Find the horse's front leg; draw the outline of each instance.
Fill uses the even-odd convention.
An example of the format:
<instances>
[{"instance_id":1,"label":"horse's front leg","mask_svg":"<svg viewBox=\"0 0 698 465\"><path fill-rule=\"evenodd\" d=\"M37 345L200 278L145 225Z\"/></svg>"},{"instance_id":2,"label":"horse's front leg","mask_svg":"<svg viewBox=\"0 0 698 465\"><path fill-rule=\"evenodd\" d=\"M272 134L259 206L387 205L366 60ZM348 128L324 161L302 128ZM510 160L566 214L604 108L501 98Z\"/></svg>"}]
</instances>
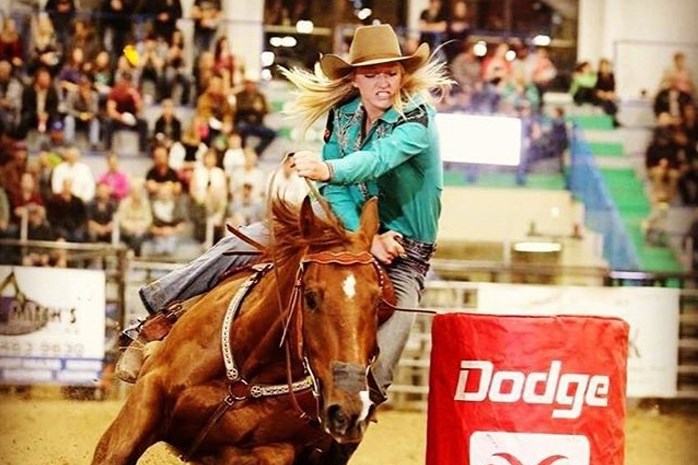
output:
<instances>
[{"instance_id":1,"label":"horse's front leg","mask_svg":"<svg viewBox=\"0 0 698 465\"><path fill-rule=\"evenodd\" d=\"M140 457L157 439L159 433L158 429L163 423L161 418L163 407L163 395L160 383L156 376L150 375L144 377L139 380L115 419L101 438L95 450L91 465L135 465Z\"/></svg>"},{"instance_id":2,"label":"horse's front leg","mask_svg":"<svg viewBox=\"0 0 698 465\"><path fill-rule=\"evenodd\" d=\"M204 465L293 465L296 453L293 445L286 443L280 443L261 446L250 449L245 449L233 447L226 447L219 450L217 454L201 458L200 463Z\"/></svg>"}]
</instances>

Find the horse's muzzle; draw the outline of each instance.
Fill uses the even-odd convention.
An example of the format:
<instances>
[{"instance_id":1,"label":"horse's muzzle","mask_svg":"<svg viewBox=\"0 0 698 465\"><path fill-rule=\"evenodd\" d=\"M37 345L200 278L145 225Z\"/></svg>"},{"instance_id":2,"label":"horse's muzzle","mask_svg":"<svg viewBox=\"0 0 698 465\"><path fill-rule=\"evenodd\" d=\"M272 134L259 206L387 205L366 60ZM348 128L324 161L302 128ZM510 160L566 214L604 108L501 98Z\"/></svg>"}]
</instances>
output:
<instances>
[{"instance_id":1,"label":"horse's muzzle","mask_svg":"<svg viewBox=\"0 0 698 465\"><path fill-rule=\"evenodd\" d=\"M338 442L343 443L357 442L361 440L367 425L370 410L372 405L369 398L367 380L367 367L359 365L341 362L332 362L332 384L325 386L329 389L325 392L325 408L323 414L323 419L327 432L333 436Z\"/></svg>"}]
</instances>

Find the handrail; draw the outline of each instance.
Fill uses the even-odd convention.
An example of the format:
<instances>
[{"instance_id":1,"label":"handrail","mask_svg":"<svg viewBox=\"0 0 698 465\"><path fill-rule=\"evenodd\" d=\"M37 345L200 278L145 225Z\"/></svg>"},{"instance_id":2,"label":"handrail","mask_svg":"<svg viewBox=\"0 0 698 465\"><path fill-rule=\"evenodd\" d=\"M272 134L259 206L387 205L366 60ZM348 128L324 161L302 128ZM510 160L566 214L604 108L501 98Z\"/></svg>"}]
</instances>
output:
<instances>
[{"instance_id":1,"label":"handrail","mask_svg":"<svg viewBox=\"0 0 698 465\"><path fill-rule=\"evenodd\" d=\"M513 264L497 261L469 261L442 259L432 259L432 268L436 273L443 272L520 274L539 276L564 276L587 277L603 279L605 283L609 283L620 280L625 281L648 282L658 283L673 280L684 282L692 280L698 282L698 272L685 271L681 272L625 270L619 269L614 270L606 267L549 265L539 264Z\"/></svg>"}]
</instances>

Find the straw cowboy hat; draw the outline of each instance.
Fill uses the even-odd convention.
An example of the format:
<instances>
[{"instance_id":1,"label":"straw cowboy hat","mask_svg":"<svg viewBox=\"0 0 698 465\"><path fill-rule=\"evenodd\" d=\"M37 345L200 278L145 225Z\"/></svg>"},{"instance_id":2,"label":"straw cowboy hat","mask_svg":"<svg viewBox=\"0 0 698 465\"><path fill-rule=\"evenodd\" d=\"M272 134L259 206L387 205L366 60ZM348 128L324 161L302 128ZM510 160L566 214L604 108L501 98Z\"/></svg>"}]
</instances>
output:
<instances>
[{"instance_id":1,"label":"straw cowboy hat","mask_svg":"<svg viewBox=\"0 0 698 465\"><path fill-rule=\"evenodd\" d=\"M386 24L362 26L356 29L349 51L348 61L335 54L327 54L322 56L320 60L320 66L324 74L331 79L338 79L347 75L356 67L395 62L401 62L407 72L412 72L426 63L429 57L429 46L425 43L420 45L413 55L402 56L397 36L391 26Z\"/></svg>"}]
</instances>

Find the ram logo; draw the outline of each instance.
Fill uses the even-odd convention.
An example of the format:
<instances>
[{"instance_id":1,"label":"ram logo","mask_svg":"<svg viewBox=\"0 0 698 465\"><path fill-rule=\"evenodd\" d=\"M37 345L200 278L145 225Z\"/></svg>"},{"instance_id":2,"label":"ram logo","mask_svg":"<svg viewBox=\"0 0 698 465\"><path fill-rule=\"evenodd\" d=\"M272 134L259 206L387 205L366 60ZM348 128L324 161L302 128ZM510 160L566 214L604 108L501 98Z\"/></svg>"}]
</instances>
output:
<instances>
[{"instance_id":1,"label":"ram logo","mask_svg":"<svg viewBox=\"0 0 698 465\"><path fill-rule=\"evenodd\" d=\"M520 433L481 431L472 434L470 438L469 451L470 465L590 465L590 445L586 436L576 435L529 433Z\"/></svg>"}]
</instances>

